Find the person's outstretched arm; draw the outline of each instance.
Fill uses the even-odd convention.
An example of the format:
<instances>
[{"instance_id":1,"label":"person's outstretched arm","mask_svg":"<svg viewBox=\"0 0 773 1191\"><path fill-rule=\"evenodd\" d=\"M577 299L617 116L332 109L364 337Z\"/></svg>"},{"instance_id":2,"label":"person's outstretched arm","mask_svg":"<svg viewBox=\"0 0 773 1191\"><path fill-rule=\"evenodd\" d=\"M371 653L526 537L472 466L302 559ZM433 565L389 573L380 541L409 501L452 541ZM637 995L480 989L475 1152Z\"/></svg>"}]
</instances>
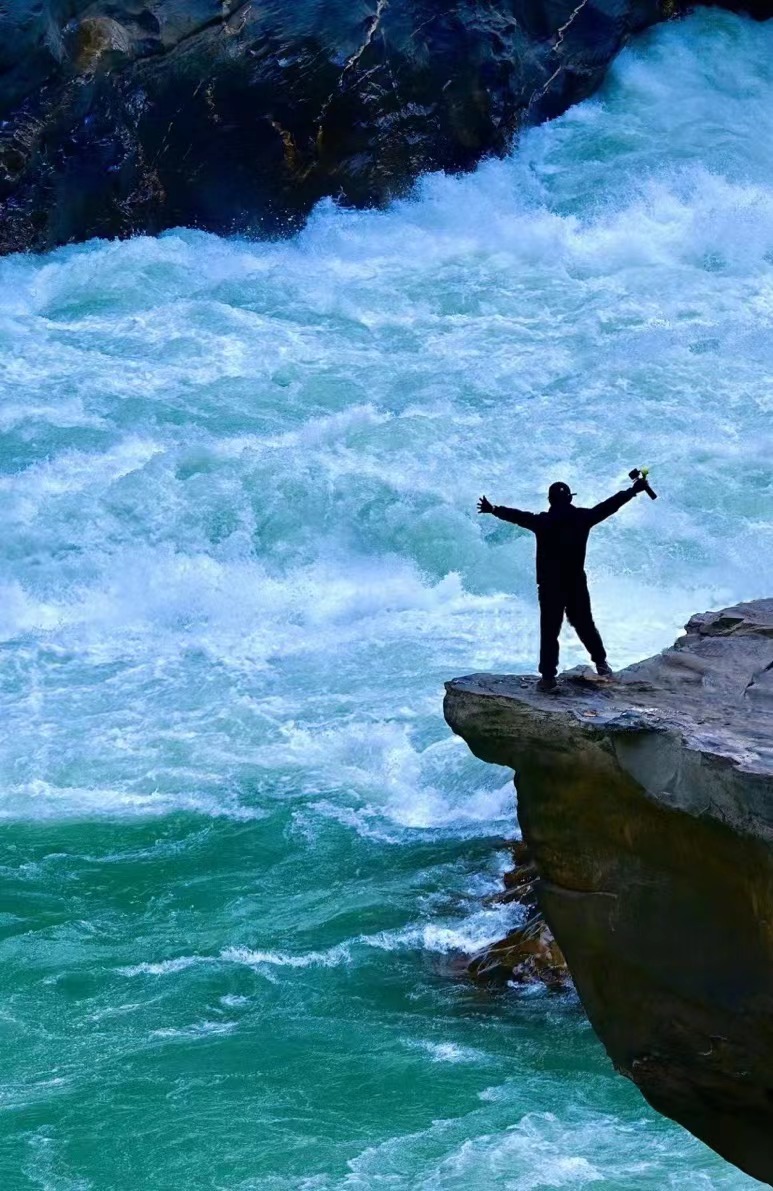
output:
<instances>
[{"instance_id":1,"label":"person's outstretched arm","mask_svg":"<svg viewBox=\"0 0 773 1191\"><path fill-rule=\"evenodd\" d=\"M530 530L536 530L537 514L530 512L491 504L486 497L482 496L478 503L478 512L491 514L500 519Z\"/></svg>"},{"instance_id":2,"label":"person's outstretched arm","mask_svg":"<svg viewBox=\"0 0 773 1191\"><path fill-rule=\"evenodd\" d=\"M622 490L611 497L606 499L590 509L590 524L595 525L617 512L621 508L638 494L645 489L646 481L639 479L628 489Z\"/></svg>"}]
</instances>

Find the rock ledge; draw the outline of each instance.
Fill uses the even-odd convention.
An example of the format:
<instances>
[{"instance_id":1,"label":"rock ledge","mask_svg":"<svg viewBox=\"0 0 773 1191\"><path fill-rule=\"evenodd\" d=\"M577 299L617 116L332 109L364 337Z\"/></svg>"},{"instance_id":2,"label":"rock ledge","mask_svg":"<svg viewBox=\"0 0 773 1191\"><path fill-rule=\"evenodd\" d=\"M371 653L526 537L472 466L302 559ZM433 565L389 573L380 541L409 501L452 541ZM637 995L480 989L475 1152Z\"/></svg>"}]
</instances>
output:
<instances>
[{"instance_id":1,"label":"rock ledge","mask_svg":"<svg viewBox=\"0 0 773 1191\"><path fill-rule=\"evenodd\" d=\"M773 600L763 600L693 617L675 646L622 672L613 684L603 685L579 671L562 676L557 696L539 694L532 678L479 674L447 683L445 719L478 757L516 770L521 828L539 873L538 894L546 918L565 957L591 1021L617 1068L634 1081L655 1108L678 1121L729 1160L758 1179L773 1183L773 815Z\"/></svg>"}]
</instances>

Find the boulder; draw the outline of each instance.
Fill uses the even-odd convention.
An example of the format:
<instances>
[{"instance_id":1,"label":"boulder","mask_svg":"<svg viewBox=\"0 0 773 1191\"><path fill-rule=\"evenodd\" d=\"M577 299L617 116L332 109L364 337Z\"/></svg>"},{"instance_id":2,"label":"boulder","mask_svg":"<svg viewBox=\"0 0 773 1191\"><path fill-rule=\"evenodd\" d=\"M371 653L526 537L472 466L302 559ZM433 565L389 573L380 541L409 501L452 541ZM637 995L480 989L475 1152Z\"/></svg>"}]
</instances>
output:
<instances>
[{"instance_id":1,"label":"boulder","mask_svg":"<svg viewBox=\"0 0 773 1191\"><path fill-rule=\"evenodd\" d=\"M773 600L762 600L692 617L684 636L658 656L632 666L606 686L577 672L561 676L557 695L539 694L533 678L479 674L448 683L445 718L478 757L515 770L520 827L538 872L537 895L593 1026L619 1071L632 1080L656 1109L674 1119L747 1173L773 1184L773 774Z\"/></svg>"},{"instance_id":2,"label":"boulder","mask_svg":"<svg viewBox=\"0 0 773 1191\"><path fill-rule=\"evenodd\" d=\"M555 116L592 92L628 35L680 10L686 0L460 0L441 6L429 0L107 0L6 0L0 7L0 252L45 248L94 236L114 237L184 225L219 231L274 234L295 228L324 195L356 205L378 204L404 192L423 171L471 169L485 154L505 152L524 123ZM763 15L773 13L773 0L742 0Z\"/></svg>"},{"instance_id":3,"label":"boulder","mask_svg":"<svg viewBox=\"0 0 773 1191\"><path fill-rule=\"evenodd\" d=\"M565 959L560 950L539 906L536 892L537 876L536 868L523 841L518 839L511 844L513 867L504 874L504 890L487 898L488 904L518 904L525 908L526 914L525 920L502 939L483 947L468 959L467 972L473 979L483 982L535 985L543 984L551 991L561 991L572 985Z\"/></svg>"}]
</instances>

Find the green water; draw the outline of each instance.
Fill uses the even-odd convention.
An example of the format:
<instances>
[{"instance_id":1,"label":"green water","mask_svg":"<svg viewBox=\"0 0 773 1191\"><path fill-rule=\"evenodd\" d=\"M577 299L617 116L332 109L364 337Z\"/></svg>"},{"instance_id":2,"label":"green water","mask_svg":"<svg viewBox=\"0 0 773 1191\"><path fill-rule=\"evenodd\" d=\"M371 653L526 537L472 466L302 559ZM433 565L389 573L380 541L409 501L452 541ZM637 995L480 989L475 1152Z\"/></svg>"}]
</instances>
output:
<instances>
[{"instance_id":1,"label":"green water","mask_svg":"<svg viewBox=\"0 0 773 1191\"><path fill-rule=\"evenodd\" d=\"M519 912L485 904L500 884L515 813L509 774L476 762L443 724L442 680L480 668L533 670L536 646L531 540L474 512L477 495L539 509L550 480L566 478L588 504L618 488L632 465L651 464L659 502L638 501L597 532L588 560L599 621L615 666L668 644L691 611L773 591L770 455L773 283L773 28L712 11L657 30L620 57L601 96L527 137L514 155L462 179L427 178L414 199L382 213L346 213L324 204L296 240L264 246L186 232L0 261L0 509L0 676L1 956L0 1188L69 1191L457 1189L581 1187L737 1191L755 1185L673 1124L655 1116L609 1064L572 996L476 989L459 976L457 956L505 933ZM567 633L563 661L583 656Z\"/></svg>"}]
</instances>

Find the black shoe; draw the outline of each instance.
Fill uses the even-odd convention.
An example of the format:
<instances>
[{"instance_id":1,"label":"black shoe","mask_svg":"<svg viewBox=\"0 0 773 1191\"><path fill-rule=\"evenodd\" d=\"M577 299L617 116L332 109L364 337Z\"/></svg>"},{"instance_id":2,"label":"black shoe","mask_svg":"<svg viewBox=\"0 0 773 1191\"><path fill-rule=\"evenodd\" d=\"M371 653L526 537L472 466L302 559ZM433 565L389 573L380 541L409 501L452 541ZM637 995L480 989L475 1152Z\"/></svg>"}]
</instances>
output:
<instances>
[{"instance_id":1,"label":"black shoe","mask_svg":"<svg viewBox=\"0 0 773 1191\"><path fill-rule=\"evenodd\" d=\"M614 678L614 673L608 662L604 661L596 665L596 672L601 677L610 678Z\"/></svg>"},{"instance_id":2,"label":"black shoe","mask_svg":"<svg viewBox=\"0 0 773 1191\"><path fill-rule=\"evenodd\" d=\"M543 677L536 683L536 689L541 692L553 692L557 690L557 683L555 677Z\"/></svg>"}]
</instances>

